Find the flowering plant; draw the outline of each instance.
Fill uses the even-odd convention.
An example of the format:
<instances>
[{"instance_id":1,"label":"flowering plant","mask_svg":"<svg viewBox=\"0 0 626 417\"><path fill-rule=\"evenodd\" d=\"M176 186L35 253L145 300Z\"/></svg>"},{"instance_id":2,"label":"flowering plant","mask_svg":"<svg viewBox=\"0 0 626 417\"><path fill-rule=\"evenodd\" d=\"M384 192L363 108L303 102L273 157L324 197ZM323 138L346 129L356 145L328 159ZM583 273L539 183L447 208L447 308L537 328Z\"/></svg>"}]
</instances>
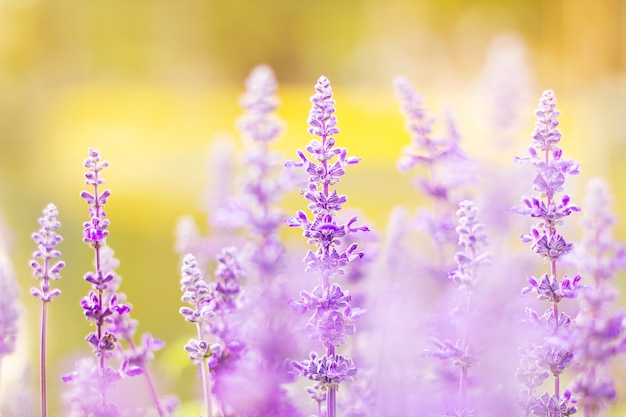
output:
<instances>
[{"instance_id":1,"label":"flowering plant","mask_svg":"<svg viewBox=\"0 0 626 417\"><path fill-rule=\"evenodd\" d=\"M97 149L89 149L84 165L86 189L79 194L89 207L81 232L93 258L93 269L84 275L88 293L76 302L89 326L86 354L62 377L63 411L50 410L50 393L60 390L48 375L49 311L52 301L69 302L56 284L74 260L61 253L60 214L56 204L46 205L33 238L36 248L29 265L38 284L29 291L41 304L39 414L90 417L201 415L205 417L351 417L429 415L447 417L509 415L529 417L600 416L619 398L619 387L611 373L611 360L626 350L625 313L612 307L617 295L610 282L626 265L626 249L610 235L616 219L609 211L609 191L601 180L590 181L582 219L583 240L574 243L570 216L583 211L565 191L567 178L579 173L579 163L563 157L555 95L550 89L541 95L528 155L513 160L535 169L528 179L534 193L500 216L521 215L534 222L520 240L529 245L534 258L515 265L528 250L493 244L519 232L515 229L496 227L482 209L491 191L477 186L476 166L461 145L461 135L449 114L440 135L421 98L405 78L395 78L394 85L411 139L397 163L400 171L416 170L416 190L431 205L411 220L401 208L392 213L385 240L367 239L375 233L347 212L347 196L338 191L346 174L362 161L338 145L337 107L329 79L321 75L314 87L307 131L315 138L286 163L270 146L285 129L275 112L278 106L276 77L268 66L259 66L250 73L241 102L244 112L237 125L244 145L243 170L237 189L221 189L209 206L212 233L204 236L188 217L179 224L176 246L180 255L180 322L191 323L183 341L168 341L168 347L183 355L198 387L192 398L163 397L158 393L168 381L151 367L167 344L149 333L137 336L139 325L117 270L120 264L108 242L111 223L105 211L113 192L104 188L103 172L108 166ZM4 247L0 246L0 365L16 350L20 307L15 277ZM289 216L281 206L281 197L295 192L298 170L305 178L299 192L308 207ZM121 401L120 393L129 381L141 381L150 401ZM300 229L307 246L290 241L288 229ZM7 415L24 415L19 404L0 404Z\"/></svg>"}]
</instances>

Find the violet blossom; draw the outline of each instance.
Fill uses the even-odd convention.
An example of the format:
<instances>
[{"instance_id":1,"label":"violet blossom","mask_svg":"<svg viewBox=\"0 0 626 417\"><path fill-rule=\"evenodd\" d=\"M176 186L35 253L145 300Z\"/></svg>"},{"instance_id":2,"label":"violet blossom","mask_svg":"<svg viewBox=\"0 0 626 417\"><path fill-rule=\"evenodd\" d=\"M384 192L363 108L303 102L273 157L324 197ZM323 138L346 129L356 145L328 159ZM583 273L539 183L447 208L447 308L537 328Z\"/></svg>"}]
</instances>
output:
<instances>
[{"instance_id":1,"label":"violet blossom","mask_svg":"<svg viewBox=\"0 0 626 417\"><path fill-rule=\"evenodd\" d=\"M477 403L468 399L469 383L469 370L475 367L480 359L480 351L482 347L476 337L468 330L480 317L479 307L475 304L475 288L480 279L479 269L485 264L491 261L491 255L484 251L488 244L487 237L484 226L477 218L478 211L471 200L464 200L459 205L457 212L459 224L456 228L460 250L454 256L458 268L449 273L450 280L457 285L458 295L457 300L450 313L452 329L447 336L457 338L453 343L450 339L440 340L435 338L434 342L436 349L426 350L426 354L442 360L450 360L458 370L457 399L446 400L445 415L453 411L459 415L470 415L476 411Z\"/></svg>"},{"instance_id":2,"label":"violet blossom","mask_svg":"<svg viewBox=\"0 0 626 417\"><path fill-rule=\"evenodd\" d=\"M68 414L73 415L80 415L86 411L97 415L114 417L119 415L119 408L107 398L107 392L115 382L123 376L123 372L106 364L106 360L119 348L118 335L113 332L111 326L115 317L130 313L130 307L121 303L118 294L108 287L113 284L114 274L104 269L103 253L109 233L108 228L110 223L103 208L111 193L100 188L105 182L101 175L101 171L108 166L108 162L101 160L100 151L89 148L89 156L85 159L84 166L88 171L84 174L86 185L92 187L92 191L81 191L81 197L88 203L90 219L83 224L83 239L94 251L94 271L87 272L83 278L92 286L88 294L80 302L85 318L97 329L85 337L97 359L97 366L86 362L78 366L74 372L63 376L63 380L72 384L68 398ZM93 392L88 399L84 394L85 389L97 392L97 398Z\"/></svg>"},{"instance_id":3,"label":"violet blossom","mask_svg":"<svg viewBox=\"0 0 626 417\"><path fill-rule=\"evenodd\" d=\"M570 390L560 391L561 374L571 364L573 352L567 342L571 321L567 314L558 310L561 299L576 297L581 287L579 274L571 278L557 275L557 266L573 248L558 231L565 217L581 209L570 202L570 197L564 194L559 200L556 195L561 192L567 176L577 174L579 163L561 158L564 152L557 146L561 138L557 119L560 113L556 108L554 93L549 90L543 93L536 111L537 121L531 135L532 145L529 149L529 158L516 158L516 162L531 164L536 170L532 188L539 193L539 197L523 197L523 207L516 207L511 210L534 219L538 222L531 227L530 233L521 236L522 241L531 243L531 249L549 264L549 271L540 277L531 276L527 278L529 285L521 293L536 292L538 300L544 300L551 304L541 317L533 309L527 308L527 322L538 325L544 340L533 340L525 351L531 356L523 359L517 373L518 378L525 383L525 388L521 391L519 401L527 417L531 412L539 417L572 415L576 410ZM539 370L548 371L554 378L553 394L545 393L539 398L535 392L539 386L545 373Z\"/></svg>"},{"instance_id":4,"label":"violet blossom","mask_svg":"<svg viewBox=\"0 0 626 417\"><path fill-rule=\"evenodd\" d=\"M415 182L418 190L432 202L432 210L420 209L415 220L417 225L430 236L435 246L435 254L428 263L428 273L438 282L444 282L443 278L452 268L450 251L454 250L456 239L454 214L460 201L467 197L464 190L473 180L473 173L468 159L460 145L460 135L450 114L444 120L445 135L435 136L435 119L431 117L423 103L423 99L415 90L408 80L398 75L393 81L394 90L401 104L401 110L406 120L405 130L411 135L410 144L405 147L397 164L399 171L404 172L415 170Z\"/></svg>"},{"instance_id":5,"label":"violet blossom","mask_svg":"<svg viewBox=\"0 0 626 417\"><path fill-rule=\"evenodd\" d=\"M207 416L213 416L213 390L218 381L213 376L213 372L217 378L221 369L230 367L245 350L246 344L238 334L236 329L230 325L228 316L238 308L238 299L241 293L240 280L244 272L238 261L236 248L225 248L218 256L218 266L215 273L216 280L211 283L206 283L194 255L188 254L184 257L181 269L181 289L183 293L182 300L190 305L181 308L180 312L188 322L195 323L197 331L197 339L193 338L184 346L190 357L200 368L203 384L203 392ZM208 340L211 335L215 339L212 343Z\"/></svg>"},{"instance_id":6,"label":"violet blossom","mask_svg":"<svg viewBox=\"0 0 626 417\"><path fill-rule=\"evenodd\" d=\"M41 406L41 417L48 416L47 394L47 305L62 293L60 289L51 289L51 281L61 279L61 271L66 264L62 261L55 259L61 257L61 252L55 247L64 239L56 232L62 224L57 220L58 210L54 204L48 204L43 211L43 215L39 220L41 228L31 236L39 248L33 254L33 258L30 263L35 278L41 281L40 288L32 287L31 294L41 300L40 362L40 384Z\"/></svg>"},{"instance_id":7,"label":"violet blossom","mask_svg":"<svg viewBox=\"0 0 626 417\"><path fill-rule=\"evenodd\" d=\"M355 332L354 323L362 312L350 306L351 297L341 289L338 283L331 282L344 273L346 266L351 262L362 257L363 253L358 251L356 242L346 248L342 247L343 238L348 234L370 230L364 226L355 226L356 216L343 223L337 219L337 213L348 198L331 189L345 173L345 167L359 162L359 158L348 156L345 148L336 147L335 135L339 133L330 83L326 77L320 76L315 87L315 94L311 97L312 107L308 119L309 133L319 138L311 141L306 148L309 157L302 151L297 152L300 161L288 161L285 165L289 167L299 167L309 175L308 187L301 190L301 194L309 201L308 207L312 214L311 220L302 210L287 220L287 226L301 228L308 243L315 246L315 250L309 250L303 260L306 272L314 272L321 282L311 292L303 291L300 300L293 304L298 311L312 311L307 327L312 338L321 341L326 351L323 355L312 351L308 359L293 362L296 372L317 383L309 393L318 403L318 417L322 416L321 400L326 402L326 416L336 417L336 395L338 386L342 381L352 379L357 369L352 360L337 352L337 348L346 342L346 338Z\"/></svg>"}]
</instances>

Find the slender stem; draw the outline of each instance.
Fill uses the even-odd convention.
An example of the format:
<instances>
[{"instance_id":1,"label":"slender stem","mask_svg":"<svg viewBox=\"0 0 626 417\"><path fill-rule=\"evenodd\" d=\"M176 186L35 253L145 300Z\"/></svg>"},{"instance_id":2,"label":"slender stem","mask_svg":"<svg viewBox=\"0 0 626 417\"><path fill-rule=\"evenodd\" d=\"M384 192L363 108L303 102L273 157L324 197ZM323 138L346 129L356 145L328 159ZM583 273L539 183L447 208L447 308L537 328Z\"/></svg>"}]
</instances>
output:
<instances>
[{"instance_id":1,"label":"slender stem","mask_svg":"<svg viewBox=\"0 0 626 417\"><path fill-rule=\"evenodd\" d=\"M555 376L554 381L554 393L555 397L560 399L560 378L559 376Z\"/></svg>"},{"instance_id":2,"label":"slender stem","mask_svg":"<svg viewBox=\"0 0 626 417\"><path fill-rule=\"evenodd\" d=\"M203 358L201 362L201 372L203 387L204 401L204 405L206 412L206 417L213 417L212 408L212 391L211 387L212 383L211 379L210 370L208 364L207 358ZM204 341L204 333L201 323L197 323L198 335L200 341Z\"/></svg>"},{"instance_id":3,"label":"slender stem","mask_svg":"<svg viewBox=\"0 0 626 417\"><path fill-rule=\"evenodd\" d=\"M553 314L555 322L554 335L557 335L559 331L559 311L557 302L553 302ZM556 374L554 381L554 395L558 398L560 398L560 377ZM553 278L556 279L557 275L556 261L552 260L551 263L551 273Z\"/></svg>"},{"instance_id":4,"label":"slender stem","mask_svg":"<svg viewBox=\"0 0 626 417\"><path fill-rule=\"evenodd\" d=\"M333 383L328 385L327 400L327 417L336 417L336 402L337 384ZM327 354L329 357L335 355L335 347L331 345L327 349Z\"/></svg>"},{"instance_id":5,"label":"slender stem","mask_svg":"<svg viewBox=\"0 0 626 417\"><path fill-rule=\"evenodd\" d=\"M41 417L47 417L48 413L47 398L47 351L46 347L47 325L47 302L42 300L41 315L40 353L40 384L41 406Z\"/></svg>"},{"instance_id":6,"label":"slender stem","mask_svg":"<svg viewBox=\"0 0 626 417\"><path fill-rule=\"evenodd\" d=\"M461 407L464 407L466 402L467 394L468 371L468 368L465 366L461 366L460 370L459 383L459 399Z\"/></svg>"},{"instance_id":7,"label":"slender stem","mask_svg":"<svg viewBox=\"0 0 626 417\"><path fill-rule=\"evenodd\" d=\"M160 417L167 417L165 410L163 410L156 387L149 371L146 366L143 369L143 374L146 380L153 401L158 413ZM130 337L124 338L134 354L136 351L136 347L133 341Z\"/></svg>"},{"instance_id":8,"label":"slender stem","mask_svg":"<svg viewBox=\"0 0 626 417\"><path fill-rule=\"evenodd\" d=\"M327 401L327 417L336 417L336 399L337 385L333 383L328 386Z\"/></svg>"}]
</instances>

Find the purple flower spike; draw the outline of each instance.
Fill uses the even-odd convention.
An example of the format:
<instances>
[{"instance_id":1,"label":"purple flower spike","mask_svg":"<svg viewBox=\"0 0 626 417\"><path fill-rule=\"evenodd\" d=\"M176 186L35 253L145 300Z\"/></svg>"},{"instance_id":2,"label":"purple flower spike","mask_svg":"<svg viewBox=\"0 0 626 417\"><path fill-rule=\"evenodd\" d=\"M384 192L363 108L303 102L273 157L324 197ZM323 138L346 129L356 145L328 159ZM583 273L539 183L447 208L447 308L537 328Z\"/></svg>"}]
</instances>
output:
<instances>
[{"instance_id":1,"label":"purple flower spike","mask_svg":"<svg viewBox=\"0 0 626 417\"><path fill-rule=\"evenodd\" d=\"M54 204L49 204L43 209L43 214L39 221L41 228L36 232L32 236L38 248L33 254L33 258L30 263L35 278L40 281L40 288L32 287L30 291L32 295L39 298L42 302L41 309L40 356L40 376L41 412L42 417L47 417L47 323L48 319L47 304L53 300L61 294L60 289L51 289L51 281L61 279L61 271L65 265L64 261L56 260L62 253L55 247L64 239L56 232L62 225L57 219L58 211Z\"/></svg>"},{"instance_id":2,"label":"purple flower spike","mask_svg":"<svg viewBox=\"0 0 626 417\"><path fill-rule=\"evenodd\" d=\"M85 175L85 184L93 187L93 192L83 191L80 196L89 204L90 221L83 223L84 242L95 246L102 246L106 244L105 240L109 233L108 230L109 222L103 209L110 195L110 190L100 191L99 187L104 184L104 180L100 175L100 171L109 166L107 161L101 161L99 150L89 148L89 157L84 161L84 167L89 170Z\"/></svg>"},{"instance_id":3,"label":"purple flower spike","mask_svg":"<svg viewBox=\"0 0 626 417\"><path fill-rule=\"evenodd\" d=\"M54 261L62 254L55 248L63 239L56 231L61 227L61 223L57 220L58 210L54 204L49 204L43 211L43 215L39 220L41 227L38 232L34 233L32 236L39 249L33 253L33 259L30 263L34 275L36 279L41 280L40 288L32 287L31 294L41 299L42 302L49 302L61 294L60 289L51 289L50 285L52 280L57 280L61 278L61 271L66 264L62 261Z\"/></svg>"},{"instance_id":4,"label":"purple flower spike","mask_svg":"<svg viewBox=\"0 0 626 417\"><path fill-rule=\"evenodd\" d=\"M278 100L276 97L277 83L273 72L269 66L261 65L254 68L246 81L246 92L241 99L241 106L248 112L240 119L239 126L244 138L258 142L267 142L273 140L281 133L282 129L281 123L273 115L274 111L278 108Z\"/></svg>"},{"instance_id":5,"label":"purple flower spike","mask_svg":"<svg viewBox=\"0 0 626 417\"><path fill-rule=\"evenodd\" d=\"M469 200L465 200L460 203L457 215L459 218L459 226L456 227L459 247L463 249L455 254L455 259L457 263L457 269L449 273L449 278L454 282L459 285L459 290L463 291L467 297L473 297L473 288L478 278L477 270L480 265L490 262L491 258L490 254L486 252L481 252L488 244L488 240L484 225L478 221L477 216L478 211L473 202Z\"/></svg>"},{"instance_id":6,"label":"purple flower spike","mask_svg":"<svg viewBox=\"0 0 626 417\"><path fill-rule=\"evenodd\" d=\"M610 283L618 271L626 269L626 247L612 237L616 216L610 211L611 199L607 184L599 179L592 179L587 185L587 194L585 200L585 213L581 221L583 228L582 242L575 249L575 260L577 264L594 283L581 289L579 300L581 311L578 316L569 341L574 347L574 366L577 372L569 388L577 396L578 404L585 416L600 414L614 402L617 397L614 378L612 374L612 361L617 355L626 353L626 313L622 310L614 311L612 307L618 294Z\"/></svg>"},{"instance_id":7,"label":"purple flower spike","mask_svg":"<svg viewBox=\"0 0 626 417\"><path fill-rule=\"evenodd\" d=\"M311 359L293 363L295 371L319 384L307 391L318 401L318 409L321 410L321 402L326 401L327 417L336 417L336 398L337 386L340 382L353 376L357 371L351 360L335 353L335 349L346 342L347 337L353 335L356 330L354 323L363 312L350 306L351 297L342 290L339 284L330 281L344 274L349 263L364 256L362 252L357 251L357 243L343 243L347 236L360 231L370 231L366 226L355 226L356 218L351 218L345 223L338 222L336 215L347 201L346 197L331 189L346 172L345 167L359 162L359 158L348 157L346 148L337 147L333 136L339 133L332 91L329 80L321 75L315 87L315 94L311 97L312 107L308 117L309 133L319 137L310 142L306 148L308 155L301 151L296 152L300 161L288 161L284 166L301 168L308 176L308 187L300 191L309 203L308 207L312 214L312 220L301 210L285 222L287 226L301 228L308 243L315 246L315 250L309 250L303 260L306 272L315 272L322 282L312 292L302 291L300 300L291 303L295 310L302 312L312 312L306 327L310 335L321 342L326 349L326 355L311 354ZM321 389L327 391L325 396L318 395Z\"/></svg>"},{"instance_id":8,"label":"purple flower spike","mask_svg":"<svg viewBox=\"0 0 626 417\"><path fill-rule=\"evenodd\" d=\"M531 228L530 233L521 236L522 242L531 243L531 249L549 264L549 271L538 278L531 276L527 278L528 286L522 289L522 294L534 291L538 299L548 302L549 306L541 317L533 309L527 309L530 324L538 327L537 336L542 335L544 340L537 339L530 341L532 348L526 351L527 358L522 358L522 368L533 362L539 367L550 371L554 378L554 388L551 394L547 392L538 397L534 391L540 386L526 380L521 396L521 404L527 415L531 412L539 416L555 415L562 416L573 414L577 409L569 404L576 402L568 391L561 392L560 381L562 372L572 365L575 353L574 346L568 342L572 336L571 318L565 313L559 311L560 302L565 298L575 298L584 288L581 283L581 275L577 274L571 279L565 274L559 279L557 272L557 265L576 248L559 233L558 228L570 214L581 211L579 207L571 203L569 195L563 194L558 202L557 194L563 191L563 187L567 176L578 174L578 163L562 159L563 151L555 145L561 141L557 118L560 113L556 108L554 93L548 90L543 93L536 111L537 120L532 135L532 145L529 151L530 158L516 158L517 162L532 164L536 171L532 184L533 189L540 194L535 197L522 197L523 206L511 209L512 211L532 218L537 221Z\"/></svg>"},{"instance_id":9,"label":"purple flower spike","mask_svg":"<svg viewBox=\"0 0 626 417\"><path fill-rule=\"evenodd\" d=\"M121 379L122 374L110 367L106 367L103 371L99 366L90 359L85 359L77 363L75 370L71 373L63 376L62 380L69 385L69 389L64 398L67 408L64 415L71 417L86 416L109 417L119 417L122 415L119 407L111 402L107 397L106 393L115 383Z\"/></svg>"}]
</instances>

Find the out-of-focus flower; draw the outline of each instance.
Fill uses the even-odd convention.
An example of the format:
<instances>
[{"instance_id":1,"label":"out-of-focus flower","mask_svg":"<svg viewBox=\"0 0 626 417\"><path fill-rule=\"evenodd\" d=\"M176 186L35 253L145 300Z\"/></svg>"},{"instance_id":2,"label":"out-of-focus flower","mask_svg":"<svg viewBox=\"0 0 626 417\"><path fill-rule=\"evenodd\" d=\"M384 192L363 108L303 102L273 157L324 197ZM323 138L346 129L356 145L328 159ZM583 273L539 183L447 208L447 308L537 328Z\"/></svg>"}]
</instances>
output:
<instances>
[{"instance_id":1,"label":"out-of-focus flower","mask_svg":"<svg viewBox=\"0 0 626 417\"><path fill-rule=\"evenodd\" d=\"M615 382L610 370L612 361L616 355L626 353L626 314L622 311L612 311L612 306L617 294L610 282L618 271L626 268L626 247L612 237L615 218L610 209L611 202L608 186L601 179L594 179L588 182L585 203L586 210L581 221L583 228L582 240L575 250L575 262L585 274L593 280L593 285L588 285L580 291L579 303L581 310L575 322L570 341L574 349L573 365L577 372L569 387L577 397L579 405L585 416L595 415L610 405L617 397Z\"/></svg>"},{"instance_id":2,"label":"out-of-focus flower","mask_svg":"<svg viewBox=\"0 0 626 417\"><path fill-rule=\"evenodd\" d=\"M15 344L18 331L17 322L19 316L18 293L19 293L12 266L8 257L4 252L0 245L0 362L4 356L13 352L15 348Z\"/></svg>"}]
</instances>

